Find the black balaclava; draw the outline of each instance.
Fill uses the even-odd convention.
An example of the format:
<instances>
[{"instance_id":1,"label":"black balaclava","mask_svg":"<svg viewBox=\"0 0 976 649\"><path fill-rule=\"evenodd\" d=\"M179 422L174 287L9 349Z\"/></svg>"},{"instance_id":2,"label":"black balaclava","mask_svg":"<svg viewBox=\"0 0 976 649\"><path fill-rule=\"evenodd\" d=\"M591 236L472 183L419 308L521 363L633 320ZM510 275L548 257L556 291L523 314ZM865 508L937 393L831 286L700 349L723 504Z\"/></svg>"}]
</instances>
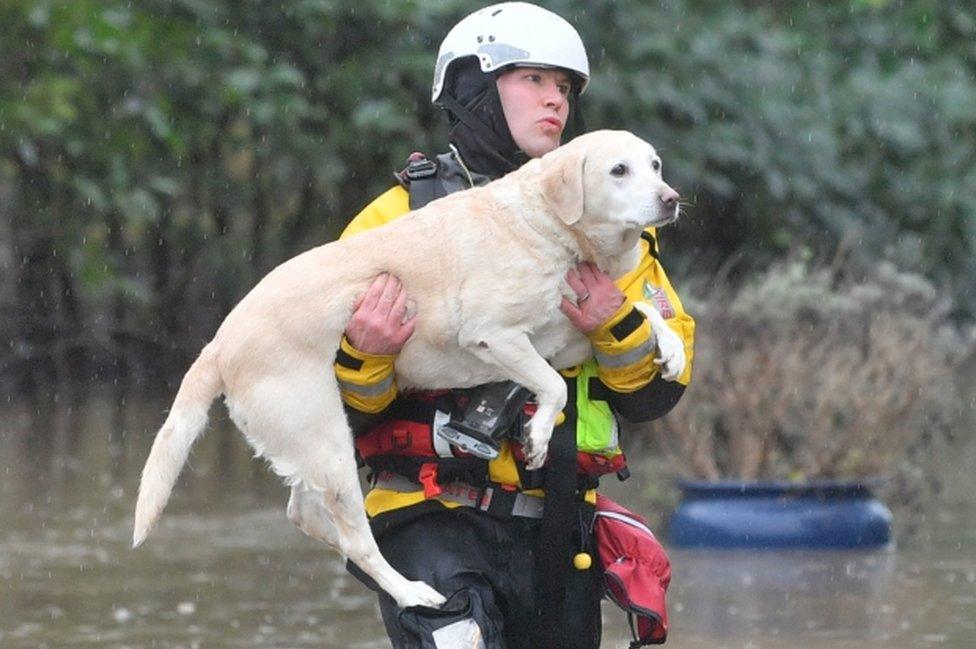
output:
<instances>
[{"instance_id":1,"label":"black balaclava","mask_svg":"<svg viewBox=\"0 0 976 649\"><path fill-rule=\"evenodd\" d=\"M475 57L457 62L441 100L448 113L450 125L449 140L456 147L465 164L473 171L497 178L521 166L528 158L516 145L507 124L496 84L496 75L483 73Z\"/></svg>"},{"instance_id":2,"label":"black balaclava","mask_svg":"<svg viewBox=\"0 0 976 649\"><path fill-rule=\"evenodd\" d=\"M497 73L483 73L476 58L472 57L457 62L451 71L451 77L439 101L447 109L450 126L449 140L457 149L464 163L473 171L497 178L523 165L529 158L515 143L510 132L496 85ZM571 112L576 113L576 119L571 122L575 131L581 126L577 109L578 96L575 85L570 102Z\"/></svg>"}]
</instances>

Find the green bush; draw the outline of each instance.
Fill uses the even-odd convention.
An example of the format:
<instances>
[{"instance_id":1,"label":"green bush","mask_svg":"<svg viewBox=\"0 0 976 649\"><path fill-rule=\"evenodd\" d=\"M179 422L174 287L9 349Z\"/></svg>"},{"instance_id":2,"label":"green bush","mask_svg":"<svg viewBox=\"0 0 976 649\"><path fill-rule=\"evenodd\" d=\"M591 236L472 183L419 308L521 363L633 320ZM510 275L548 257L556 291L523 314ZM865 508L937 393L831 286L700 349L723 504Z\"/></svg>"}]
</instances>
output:
<instances>
[{"instance_id":1,"label":"green bush","mask_svg":"<svg viewBox=\"0 0 976 649\"><path fill-rule=\"evenodd\" d=\"M331 238L370 197L385 189L410 150L442 150L446 131L427 99L434 52L450 25L472 8L468 1L428 2L161 0L138 2L11 0L0 5L0 197L0 335L9 343L0 363L0 374L31 382L134 375L154 382L179 374L236 300L270 267L301 250ZM864 0L848 2L668 2L555 0L543 3L577 24L591 53L594 80L585 98L589 127L624 127L650 138L664 154L666 175L693 205L683 226L666 236L665 254L671 269L728 267L745 275L801 246L818 251L845 245L861 260L883 258L952 289L963 312L976 311L976 18L965 0Z\"/></svg>"},{"instance_id":2,"label":"green bush","mask_svg":"<svg viewBox=\"0 0 976 649\"><path fill-rule=\"evenodd\" d=\"M685 247L705 245L716 260L742 251L748 271L800 245L828 251L844 240L864 259L883 257L951 286L971 312L976 303L972 288L976 274L976 75L976 18L970 4L958 1L877 2L704 3L670 2L650 10L637 3L607 3L593 15L588 39L601 54L593 87L594 121L642 131L663 150L667 173L694 203L693 224L679 235Z\"/></svg>"}]
</instances>

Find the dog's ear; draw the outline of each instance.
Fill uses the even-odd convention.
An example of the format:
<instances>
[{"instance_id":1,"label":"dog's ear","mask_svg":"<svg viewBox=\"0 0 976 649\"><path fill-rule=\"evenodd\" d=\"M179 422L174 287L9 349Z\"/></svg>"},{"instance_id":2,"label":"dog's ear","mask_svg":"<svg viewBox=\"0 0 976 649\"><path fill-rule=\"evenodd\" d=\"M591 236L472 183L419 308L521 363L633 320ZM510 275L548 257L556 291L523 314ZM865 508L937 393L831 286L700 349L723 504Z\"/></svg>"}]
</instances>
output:
<instances>
[{"instance_id":1,"label":"dog's ear","mask_svg":"<svg viewBox=\"0 0 976 649\"><path fill-rule=\"evenodd\" d=\"M585 155L579 150L566 152L553 160L544 168L540 184L543 197L551 210L567 225L573 225L582 218L584 206L584 179Z\"/></svg>"}]
</instances>

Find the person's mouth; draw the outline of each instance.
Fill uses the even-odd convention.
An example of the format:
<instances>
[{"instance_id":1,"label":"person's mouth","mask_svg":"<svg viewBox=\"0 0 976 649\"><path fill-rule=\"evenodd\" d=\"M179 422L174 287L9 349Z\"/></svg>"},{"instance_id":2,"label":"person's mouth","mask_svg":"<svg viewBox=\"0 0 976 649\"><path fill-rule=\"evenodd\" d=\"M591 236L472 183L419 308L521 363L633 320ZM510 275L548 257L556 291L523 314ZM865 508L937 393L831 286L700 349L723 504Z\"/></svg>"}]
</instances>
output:
<instances>
[{"instance_id":1,"label":"person's mouth","mask_svg":"<svg viewBox=\"0 0 976 649\"><path fill-rule=\"evenodd\" d=\"M544 125L553 127L553 128L561 130L563 125L563 124L558 118L552 117L546 117L539 120L540 123Z\"/></svg>"}]
</instances>

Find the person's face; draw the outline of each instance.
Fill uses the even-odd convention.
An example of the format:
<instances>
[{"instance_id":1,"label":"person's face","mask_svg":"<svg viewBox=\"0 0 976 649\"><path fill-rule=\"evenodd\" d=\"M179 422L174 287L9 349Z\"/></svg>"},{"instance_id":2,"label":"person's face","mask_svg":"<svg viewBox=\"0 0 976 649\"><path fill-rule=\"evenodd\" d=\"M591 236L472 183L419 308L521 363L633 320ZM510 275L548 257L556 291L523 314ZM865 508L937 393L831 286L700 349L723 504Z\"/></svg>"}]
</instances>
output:
<instances>
[{"instance_id":1,"label":"person's face","mask_svg":"<svg viewBox=\"0 0 976 649\"><path fill-rule=\"evenodd\" d=\"M571 88L571 79L566 72L556 69L525 68L515 68L500 75L497 80L497 86L506 120L515 143L524 153L533 158L538 158L559 146L561 133L565 127L569 111L569 95Z\"/></svg>"}]
</instances>

